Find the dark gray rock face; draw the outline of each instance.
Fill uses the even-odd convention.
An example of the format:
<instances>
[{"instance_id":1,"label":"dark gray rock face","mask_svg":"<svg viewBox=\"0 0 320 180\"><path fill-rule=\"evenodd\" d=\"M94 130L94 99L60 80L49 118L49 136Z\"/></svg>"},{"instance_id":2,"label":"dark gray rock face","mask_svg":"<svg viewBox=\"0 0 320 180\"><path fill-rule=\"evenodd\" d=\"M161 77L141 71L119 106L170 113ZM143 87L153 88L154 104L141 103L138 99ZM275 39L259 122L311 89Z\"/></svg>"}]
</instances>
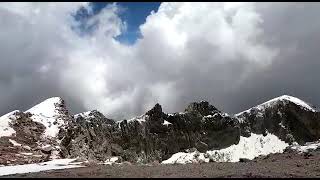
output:
<instances>
[{"instance_id":1,"label":"dark gray rock face","mask_svg":"<svg viewBox=\"0 0 320 180\"><path fill-rule=\"evenodd\" d=\"M287 143L291 143L295 141L300 144L317 140L320 138L320 112L307 110L300 106L290 101L284 100L279 100L271 105L261 109L257 108L252 108L248 111L236 116L240 120L241 134L243 136L247 136L250 132L258 134L264 134L267 132L274 134Z\"/></svg>"},{"instance_id":2,"label":"dark gray rock face","mask_svg":"<svg viewBox=\"0 0 320 180\"><path fill-rule=\"evenodd\" d=\"M31 114L29 113L18 112L15 114L16 118L16 119L11 121L11 127L15 130L16 134L15 135L15 139L19 142L26 144L27 144L31 147L33 147L37 146L37 142L42 141L41 136L44 132L45 131L45 127L42 123L34 122L31 118L30 120Z\"/></svg>"},{"instance_id":3,"label":"dark gray rock face","mask_svg":"<svg viewBox=\"0 0 320 180\"><path fill-rule=\"evenodd\" d=\"M201 101L200 103L196 102L190 103L186 109L185 108L185 112L197 112L201 114L203 116L214 115L216 113L220 113L222 112L218 110L218 109L211 105L206 101Z\"/></svg>"},{"instance_id":4,"label":"dark gray rock face","mask_svg":"<svg viewBox=\"0 0 320 180\"><path fill-rule=\"evenodd\" d=\"M32 114L17 111L11 115L13 117L9 123L9 125L15 132L10 136L6 136L0 137L0 164L5 165L19 164L34 163L45 161L50 155L45 154L39 149L39 145L45 141L41 137L45 130L45 126L40 123L34 121L30 118ZM24 154L26 153L30 153L32 155Z\"/></svg>"},{"instance_id":5,"label":"dark gray rock face","mask_svg":"<svg viewBox=\"0 0 320 180\"><path fill-rule=\"evenodd\" d=\"M175 153L183 151L187 149L194 148L198 149L201 153L211 149L220 149L238 143L240 136L240 131L236 119L232 118L226 114L221 112L207 102L203 102L197 103L191 103L186 109L184 113L167 114L163 112L161 105L157 104L144 115L130 120L125 120L116 123L106 118L100 113L96 112L89 116L85 117L76 115L74 123L67 131L67 133L61 144L64 148L64 152L65 156L80 156L93 159L103 160L110 156L121 156L124 161L137 162L148 162L161 161L170 157Z\"/></svg>"},{"instance_id":6,"label":"dark gray rock face","mask_svg":"<svg viewBox=\"0 0 320 180\"><path fill-rule=\"evenodd\" d=\"M104 115L97 111L92 111L87 114L82 114L74 116L74 121L70 122L68 127L61 142L61 148L63 157L83 157L87 159L93 160L104 161L116 152L117 153L121 152L121 147L112 143L113 138L112 137L113 127L115 123L112 119L107 119Z\"/></svg>"}]
</instances>

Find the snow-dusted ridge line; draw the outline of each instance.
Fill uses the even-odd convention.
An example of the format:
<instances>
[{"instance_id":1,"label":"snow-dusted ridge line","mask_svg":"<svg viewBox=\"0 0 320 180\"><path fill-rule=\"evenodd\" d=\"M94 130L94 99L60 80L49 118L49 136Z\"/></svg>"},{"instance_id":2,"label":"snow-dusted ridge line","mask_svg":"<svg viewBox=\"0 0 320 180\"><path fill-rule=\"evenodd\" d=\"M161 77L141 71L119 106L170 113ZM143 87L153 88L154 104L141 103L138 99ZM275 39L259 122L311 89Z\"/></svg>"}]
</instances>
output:
<instances>
[{"instance_id":1,"label":"snow-dusted ridge line","mask_svg":"<svg viewBox=\"0 0 320 180\"><path fill-rule=\"evenodd\" d=\"M238 113L233 116L239 116L244 113L249 111L254 108L260 110L264 110L264 109L273 105L279 102L288 101L294 103L299 106L304 108L305 109L313 112L317 112L317 110L313 108L307 103L298 98L291 96L287 95L284 95L277 97L270 100L254 107L248 109L239 113Z\"/></svg>"},{"instance_id":2,"label":"snow-dusted ridge line","mask_svg":"<svg viewBox=\"0 0 320 180\"><path fill-rule=\"evenodd\" d=\"M73 115L73 116L75 119L79 117L88 118L92 117L94 116L90 116L90 113L93 111L88 111L80 113Z\"/></svg>"},{"instance_id":3,"label":"snow-dusted ridge line","mask_svg":"<svg viewBox=\"0 0 320 180\"><path fill-rule=\"evenodd\" d=\"M134 121L138 121L139 123L146 122L146 118L149 116L144 114L142 115L128 119L126 120L128 124L129 123L134 122ZM125 120L120 120L115 123L119 123L120 126L120 123L124 121Z\"/></svg>"},{"instance_id":4,"label":"snow-dusted ridge line","mask_svg":"<svg viewBox=\"0 0 320 180\"><path fill-rule=\"evenodd\" d=\"M54 97L47 99L42 102L38 104L26 111L24 112L29 112L33 114L35 114L42 115L42 116L50 118L58 115L59 113L56 108L55 104L59 104L62 103L62 99L59 97Z\"/></svg>"}]
</instances>

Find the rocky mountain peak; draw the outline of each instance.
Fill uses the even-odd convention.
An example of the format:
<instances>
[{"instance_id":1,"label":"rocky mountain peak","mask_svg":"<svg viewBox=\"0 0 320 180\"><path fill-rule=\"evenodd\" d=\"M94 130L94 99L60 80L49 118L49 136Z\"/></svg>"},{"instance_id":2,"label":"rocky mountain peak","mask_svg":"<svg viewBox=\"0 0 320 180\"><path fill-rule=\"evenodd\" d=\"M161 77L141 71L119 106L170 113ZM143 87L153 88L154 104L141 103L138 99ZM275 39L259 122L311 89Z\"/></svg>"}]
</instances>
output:
<instances>
[{"instance_id":1,"label":"rocky mountain peak","mask_svg":"<svg viewBox=\"0 0 320 180\"><path fill-rule=\"evenodd\" d=\"M212 115L218 112L220 112L217 108L210 104L208 103L210 102L205 101L202 101L198 102L194 102L190 103L186 109L185 108L185 112L191 112L195 111L200 113L203 116Z\"/></svg>"},{"instance_id":2,"label":"rocky mountain peak","mask_svg":"<svg viewBox=\"0 0 320 180\"><path fill-rule=\"evenodd\" d=\"M64 100L62 98L58 97L54 97L47 99L31 108L25 112L31 112L29 113L41 115L47 117L53 117L63 115L68 115L68 111Z\"/></svg>"},{"instance_id":3,"label":"rocky mountain peak","mask_svg":"<svg viewBox=\"0 0 320 180\"><path fill-rule=\"evenodd\" d=\"M311 141L317 140L320 136L320 124L318 120L320 116L320 113L313 107L307 103L293 96L284 95L279 97L274 98L268 101L237 114L235 116L238 120L243 130L242 135L246 136L249 134L246 132L251 132L259 134L265 134L265 132L273 133L280 138L280 139L289 143L293 143L296 142L300 144Z\"/></svg>"},{"instance_id":4,"label":"rocky mountain peak","mask_svg":"<svg viewBox=\"0 0 320 180\"><path fill-rule=\"evenodd\" d=\"M72 118L69 114L65 101L62 98L58 97L54 97L47 99L31 108L28 110L24 112L26 113L30 113L31 115L31 119L35 122L37 122L43 124L46 128L44 136L50 138L56 138L58 135L59 131L65 127Z\"/></svg>"},{"instance_id":5,"label":"rocky mountain peak","mask_svg":"<svg viewBox=\"0 0 320 180\"><path fill-rule=\"evenodd\" d=\"M111 119L106 118L102 113L97 110L91 110L93 111L89 111L77 114L73 116L76 121L83 120L85 120L87 122L104 123L109 124L115 124L115 121Z\"/></svg>"},{"instance_id":6,"label":"rocky mountain peak","mask_svg":"<svg viewBox=\"0 0 320 180\"><path fill-rule=\"evenodd\" d=\"M164 113L162 112L162 108L160 104L158 102L153 108L146 113L146 116L147 114L150 118L150 120L158 119L162 117L163 117Z\"/></svg>"}]
</instances>

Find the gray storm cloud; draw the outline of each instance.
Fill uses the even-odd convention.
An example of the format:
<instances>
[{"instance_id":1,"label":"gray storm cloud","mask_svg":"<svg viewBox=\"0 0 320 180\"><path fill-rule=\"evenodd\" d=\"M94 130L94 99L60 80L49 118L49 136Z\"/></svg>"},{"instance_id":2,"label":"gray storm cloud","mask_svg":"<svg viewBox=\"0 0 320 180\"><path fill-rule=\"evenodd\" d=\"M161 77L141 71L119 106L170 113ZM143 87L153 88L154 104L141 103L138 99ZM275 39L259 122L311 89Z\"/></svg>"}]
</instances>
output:
<instances>
[{"instance_id":1,"label":"gray storm cloud","mask_svg":"<svg viewBox=\"0 0 320 180\"><path fill-rule=\"evenodd\" d=\"M320 25L316 20L319 15L320 3L162 3L157 12L151 13L140 27L142 36L134 45L125 45L113 39L126 29L126 22L118 17L119 9L117 3L108 6L85 22L87 26L97 24L92 32L86 36L82 36L73 29L79 23L70 16L82 6L90 10L88 3L0 3L0 115L15 109L25 110L38 102L52 96L59 96L65 99L74 113L94 109L98 109L109 117L117 119L126 118L142 114L156 103L160 103L167 112L181 111L190 101L207 100L220 109L232 114L238 112L274 97L286 94L295 96L320 106L319 86L320 64L319 37Z\"/></svg>"}]
</instances>

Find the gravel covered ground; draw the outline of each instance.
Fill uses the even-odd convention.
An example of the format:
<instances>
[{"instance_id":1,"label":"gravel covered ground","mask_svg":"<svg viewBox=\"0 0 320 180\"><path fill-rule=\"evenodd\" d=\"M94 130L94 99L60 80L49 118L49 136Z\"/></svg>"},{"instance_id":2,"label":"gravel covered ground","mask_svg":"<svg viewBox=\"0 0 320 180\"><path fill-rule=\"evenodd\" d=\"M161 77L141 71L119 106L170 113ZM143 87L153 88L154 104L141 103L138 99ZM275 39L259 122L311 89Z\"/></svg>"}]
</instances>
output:
<instances>
[{"instance_id":1,"label":"gravel covered ground","mask_svg":"<svg viewBox=\"0 0 320 180\"><path fill-rule=\"evenodd\" d=\"M96 178L109 177L118 178L127 177L154 178L163 177L167 178L172 177L320 177L320 152L313 152L306 154L289 153L279 154L275 154L263 157L260 157L248 162L226 163L219 163L215 162L198 164L174 165L131 165L127 164L103 165L95 165L87 167L72 169L55 170L36 173L22 174L10 175L1 177L51 177L63 178L68 177L89 177Z\"/></svg>"}]
</instances>

